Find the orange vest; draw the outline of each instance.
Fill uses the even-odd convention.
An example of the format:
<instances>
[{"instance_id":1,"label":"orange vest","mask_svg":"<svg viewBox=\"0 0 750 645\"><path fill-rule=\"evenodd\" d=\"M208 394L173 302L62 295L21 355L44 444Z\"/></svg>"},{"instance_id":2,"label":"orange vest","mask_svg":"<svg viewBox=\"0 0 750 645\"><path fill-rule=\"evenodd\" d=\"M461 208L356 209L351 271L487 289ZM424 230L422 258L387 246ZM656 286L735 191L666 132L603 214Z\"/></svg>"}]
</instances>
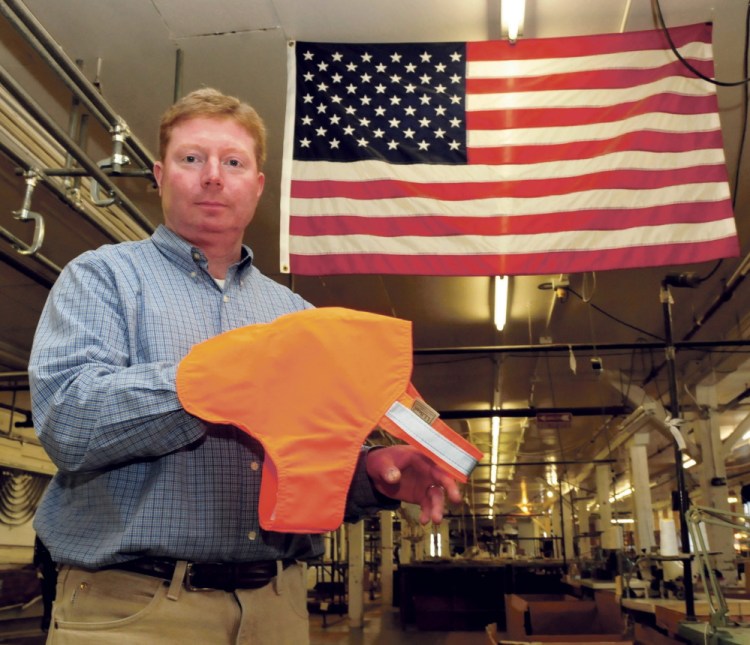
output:
<instances>
[{"instance_id":1,"label":"orange vest","mask_svg":"<svg viewBox=\"0 0 750 645\"><path fill-rule=\"evenodd\" d=\"M256 438L265 448L259 504L259 520L263 529L295 533L318 533L336 529L342 523L347 495L363 442L377 426L421 450L459 481L466 482L482 453L446 425L420 397L410 382L412 367L411 322L342 308L308 309L283 316L270 323L252 325L229 331L194 346L177 368L177 394L186 411L210 423L234 425Z\"/></svg>"}]
</instances>

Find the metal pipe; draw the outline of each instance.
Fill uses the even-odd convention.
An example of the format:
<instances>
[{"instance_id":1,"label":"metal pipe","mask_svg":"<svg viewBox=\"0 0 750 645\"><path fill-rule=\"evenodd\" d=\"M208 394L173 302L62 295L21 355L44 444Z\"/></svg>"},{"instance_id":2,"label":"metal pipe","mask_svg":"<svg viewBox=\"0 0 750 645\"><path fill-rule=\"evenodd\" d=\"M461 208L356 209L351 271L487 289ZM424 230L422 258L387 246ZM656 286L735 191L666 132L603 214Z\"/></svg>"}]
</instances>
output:
<instances>
[{"instance_id":1,"label":"metal pipe","mask_svg":"<svg viewBox=\"0 0 750 645\"><path fill-rule=\"evenodd\" d=\"M97 89L83 74L75 63L69 58L51 36L22 3L17 0L0 0L0 11L43 59L55 70L62 81L98 120L112 132L116 126L124 126L123 121L105 100ZM141 165L149 169L153 167L154 160L148 150L126 127L125 138L128 147L138 159Z\"/></svg>"},{"instance_id":2,"label":"metal pipe","mask_svg":"<svg viewBox=\"0 0 750 645\"><path fill-rule=\"evenodd\" d=\"M11 257L0 250L0 258L14 268L39 284L51 289L53 282L32 271L19 262L11 261ZM62 269L45 256L38 253L26 256L33 259L49 270L56 274L60 273ZM4 227L0 226L0 236L17 248L25 246L25 243L14 235Z\"/></svg>"},{"instance_id":3,"label":"metal pipe","mask_svg":"<svg viewBox=\"0 0 750 645\"><path fill-rule=\"evenodd\" d=\"M33 118L39 122L60 145L67 149L80 165L86 169L92 178L107 188L110 194L114 195L119 203L137 223L150 233L156 228L140 211L112 182L109 178L98 166L68 135L64 130L45 113L42 109L20 86L7 72L4 67L0 66L0 82Z\"/></svg>"},{"instance_id":4,"label":"metal pipe","mask_svg":"<svg viewBox=\"0 0 750 645\"><path fill-rule=\"evenodd\" d=\"M598 343L517 345L503 345L452 347L415 348L413 354L417 356L464 354L521 353L548 353L578 351L592 351L596 352L607 351L641 349L664 349L668 346L666 342L649 341L638 343ZM672 346L678 350L702 349L718 347L750 347L750 340L725 340L723 341L673 341Z\"/></svg>"},{"instance_id":5,"label":"metal pipe","mask_svg":"<svg viewBox=\"0 0 750 645\"><path fill-rule=\"evenodd\" d=\"M534 417L541 414L558 414L565 413L580 416L621 416L633 412L632 408L624 406L596 406L592 407L575 407L564 408L560 407L544 408L493 409L444 410L439 412L439 416L443 419L465 419L498 417L517 418Z\"/></svg>"},{"instance_id":6,"label":"metal pipe","mask_svg":"<svg viewBox=\"0 0 750 645\"><path fill-rule=\"evenodd\" d=\"M664 281L662 285L660 295L664 321L665 335L667 346L665 353L668 377L670 405L670 412L673 420L680 420L680 408L677 390L677 382L675 364L675 352L672 343L672 324L671 309L672 299L668 284ZM675 439L674 443L675 463L679 509L681 546L683 554L690 555L690 540L688 524L686 518L689 507L689 500L685 480L685 471L682 460L682 453ZM685 589L685 612L687 621L696 621L691 562L690 557L683 560L683 582Z\"/></svg>"}]
</instances>

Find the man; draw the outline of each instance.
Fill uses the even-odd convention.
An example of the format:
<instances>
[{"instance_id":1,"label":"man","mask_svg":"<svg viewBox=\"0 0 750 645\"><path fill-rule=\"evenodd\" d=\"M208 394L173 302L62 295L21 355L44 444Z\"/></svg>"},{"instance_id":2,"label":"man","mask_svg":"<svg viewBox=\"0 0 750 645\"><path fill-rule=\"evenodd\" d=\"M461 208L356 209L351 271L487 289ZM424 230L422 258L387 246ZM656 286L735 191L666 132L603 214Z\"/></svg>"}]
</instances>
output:
<instances>
[{"instance_id":1,"label":"man","mask_svg":"<svg viewBox=\"0 0 750 645\"><path fill-rule=\"evenodd\" d=\"M252 251L241 242L264 188L265 128L252 107L209 88L189 93L164 114L160 128L160 159L153 168L162 201L164 222L149 240L107 246L85 253L67 265L51 292L37 330L29 366L35 427L42 443L58 469L36 515L35 528L61 569L48 643L302 643L309 642L304 561L322 554L322 536L263 531L258 523L258 498L264 453L260 443L233 426L208 424L186 413L177 397L175 381L177 366L193 345L240 326L270 322L282 315L311 307L302 298L261 274L252 262ZM398 446L362 451L347 498L348 521L380 508L393 508L400 500L421 504L423 522L442 520L445 493L452 502L461 501L457 483L412 447Z\"/></svg>"}]
</instances>

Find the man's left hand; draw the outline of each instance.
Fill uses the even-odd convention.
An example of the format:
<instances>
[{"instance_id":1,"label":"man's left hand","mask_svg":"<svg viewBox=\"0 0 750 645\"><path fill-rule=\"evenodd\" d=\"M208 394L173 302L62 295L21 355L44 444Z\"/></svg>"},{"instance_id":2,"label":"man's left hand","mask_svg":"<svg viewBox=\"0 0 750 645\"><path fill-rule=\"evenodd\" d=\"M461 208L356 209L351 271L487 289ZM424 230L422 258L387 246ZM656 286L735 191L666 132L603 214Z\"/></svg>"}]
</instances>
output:
<instances>
[{"instance_id":1,"label":"man's left hand","mask_svg":"<svg viewBox=\"0 0 750 645\"><path fill-rule=\"evenodd\" d=\"M425 525L428 521L439 524L444 516L446 497L451 502L458 504L462 499L457 482L425 455L412 446L396 445L369 451L367 455L366 470L376 489L381 493L391 498L419 505L421 509L420 522Z\"/></svg>"}]
</instances>

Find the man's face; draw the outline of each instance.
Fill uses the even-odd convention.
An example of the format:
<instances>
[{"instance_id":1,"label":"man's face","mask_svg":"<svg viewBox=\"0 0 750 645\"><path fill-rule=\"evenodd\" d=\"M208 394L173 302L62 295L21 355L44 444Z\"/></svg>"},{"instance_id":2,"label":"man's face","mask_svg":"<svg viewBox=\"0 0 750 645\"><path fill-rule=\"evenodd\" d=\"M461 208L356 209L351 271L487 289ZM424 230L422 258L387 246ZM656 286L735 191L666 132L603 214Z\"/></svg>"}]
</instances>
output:
<instances>
[{"instance_id":1,"label":"man's face","mask_svg":"<svg viewBox=\"0 0 750 645\"><path fill-rule=\"evenodd\" d=\"M239 246L245 229L251 221L263 189L265 176L257 169L254 140L244 128L231 118L212 118L198 117L181 122L173 129L163 160L155 164L154 173L162 200L165 225L185 239L200 248L224 246L228 249Z\"/></svg>"}]
</instances>

